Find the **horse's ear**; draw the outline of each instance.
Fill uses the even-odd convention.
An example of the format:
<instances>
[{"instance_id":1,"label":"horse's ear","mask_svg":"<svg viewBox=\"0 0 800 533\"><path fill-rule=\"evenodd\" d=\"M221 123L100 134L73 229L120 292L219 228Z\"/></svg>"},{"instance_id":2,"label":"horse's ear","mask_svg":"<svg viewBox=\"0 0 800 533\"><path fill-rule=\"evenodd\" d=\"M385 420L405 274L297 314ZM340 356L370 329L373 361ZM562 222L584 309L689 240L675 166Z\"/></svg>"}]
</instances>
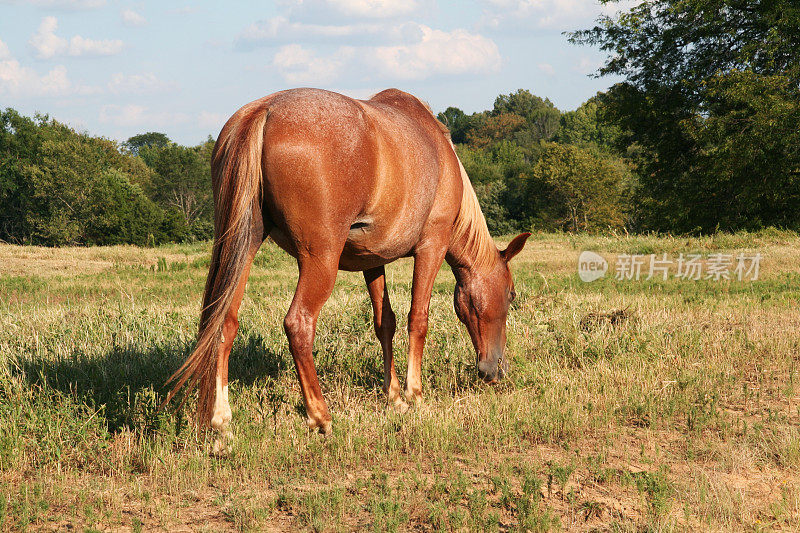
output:
<instances>
[{"instance_id":1,"label":"horse's ear","mask_svg":"<svg viewBox=\"0 0 800 533\"><path fill-rule=\"evenodd\" d=\"M511 241L506 249L500 252L501 256L508 262L522 250L527 240L531 235L528 231L517 236Z\"/></svg>"}]
</instances>

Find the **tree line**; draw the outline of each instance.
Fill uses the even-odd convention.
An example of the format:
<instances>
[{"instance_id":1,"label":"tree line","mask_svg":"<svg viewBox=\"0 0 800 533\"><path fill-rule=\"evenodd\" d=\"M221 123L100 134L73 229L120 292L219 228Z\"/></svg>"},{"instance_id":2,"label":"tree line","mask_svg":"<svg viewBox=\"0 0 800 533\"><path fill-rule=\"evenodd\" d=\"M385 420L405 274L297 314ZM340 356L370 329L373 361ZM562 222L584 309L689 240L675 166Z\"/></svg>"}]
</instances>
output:
<instances>
[{"instance_id":1,"label":"tree line","mask_svg":"<svg viewBox=\"0 0 800 533\"><path fill-rule=\"evenodd\" d=\"M615 17L602 17L594 28L568 34L573 43L598 47L610 56L597 75L618 75L625 79L571 111L561 112L548 100L523 89L497 97L491 110L469 114L451 106L437 116L449 129L457 152L474 185L491 231L496 234L525 230L665 232L686 234L759 229L772 226L800 231L800 38L800 7L795 0L648 0ZM48 245L129 243L142 245L210 238L214 230L209 161L214 139L193 147L179 146L162 133L144 133L119 144L70 129L46 116L25 117L10 108L0 113L0 240Z\"/></svg>"},{"instance_id":2,"label":"tree line","mask_svg":"<svg viewBox=\"0 0 800 533\"><path fill-rule=\"evenodd\" d=\"M209 238L213 235L213 203L210 179L210 157L214 142L211 138L199 146L187 147L171 142L163 133L149 133L135 136L122 144L76 131L44 115L28 118L9 108L0 112L0 241L54 246L67 245L100 245L123 244L149 245Z\"/></svg>"}]
</instances>

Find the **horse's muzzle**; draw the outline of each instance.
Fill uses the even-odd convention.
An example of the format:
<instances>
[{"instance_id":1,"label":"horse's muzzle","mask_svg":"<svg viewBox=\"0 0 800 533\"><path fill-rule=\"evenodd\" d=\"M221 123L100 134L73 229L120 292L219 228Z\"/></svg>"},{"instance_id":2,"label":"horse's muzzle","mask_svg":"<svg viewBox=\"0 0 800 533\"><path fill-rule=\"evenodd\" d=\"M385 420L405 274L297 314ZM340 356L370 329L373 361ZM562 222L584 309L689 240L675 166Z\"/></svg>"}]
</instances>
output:
<instances>
[{"instance_id":1,"label":"horse's muzzle","mask_svg":"<svg viewBox=\"0 0 800 533\"><path fill-rule=\"evenodd\" d=\"M502 354L494 357L490 356L485 359L477 361L477 369L479 377L484 380L487 384L495 384L505 377L508 370L508 366Z\"/></svg>"}]
</instances>

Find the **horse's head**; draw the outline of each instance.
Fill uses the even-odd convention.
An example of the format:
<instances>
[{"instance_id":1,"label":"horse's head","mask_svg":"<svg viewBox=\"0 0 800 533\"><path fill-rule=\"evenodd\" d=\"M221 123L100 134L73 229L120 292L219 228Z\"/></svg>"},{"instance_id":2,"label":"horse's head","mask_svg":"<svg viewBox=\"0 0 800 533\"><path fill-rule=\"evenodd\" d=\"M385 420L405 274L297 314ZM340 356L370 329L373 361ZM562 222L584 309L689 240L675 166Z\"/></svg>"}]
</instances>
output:
<instances>
[{"instance_id":1,"label":"horse's head","mask_svg":"<svg viewBox=\"0 0 800 533\"><path fill-rule=\"evenodd\" d=\"M480 377L488 383L495 383L505 376L508 371L508 363L504 355L506 340L506 321L509 307L515 296L514 284L509 267L509 261L521 251L530 233L523 233L514 238L505 250L498 251L499 257L492 268L464 271L458 276L454 297L454 305L457 316L466 325L477 354L477 367Z\"/></svg>"}]
</instances>

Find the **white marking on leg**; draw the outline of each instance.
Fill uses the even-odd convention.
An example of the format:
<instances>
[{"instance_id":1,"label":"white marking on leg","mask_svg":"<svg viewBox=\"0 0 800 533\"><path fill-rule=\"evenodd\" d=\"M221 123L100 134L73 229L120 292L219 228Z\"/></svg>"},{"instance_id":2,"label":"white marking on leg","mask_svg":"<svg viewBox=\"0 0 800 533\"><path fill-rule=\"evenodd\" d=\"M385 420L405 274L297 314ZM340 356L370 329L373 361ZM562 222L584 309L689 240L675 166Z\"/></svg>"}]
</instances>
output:
<instances>
[{"instance_id":1,"label":"white marking on leg","mask_svg":"<svg viewBox=\"0 0 800 533\"><path fill-rule=\"evenodd\" d=\"M232 415L228 399L228 385L222 386L221 376L217 373L216 380L215 398L213 415L211 421L211 427L218 431L223 432L230 422Z\"/></svg>"}]
</instances>

